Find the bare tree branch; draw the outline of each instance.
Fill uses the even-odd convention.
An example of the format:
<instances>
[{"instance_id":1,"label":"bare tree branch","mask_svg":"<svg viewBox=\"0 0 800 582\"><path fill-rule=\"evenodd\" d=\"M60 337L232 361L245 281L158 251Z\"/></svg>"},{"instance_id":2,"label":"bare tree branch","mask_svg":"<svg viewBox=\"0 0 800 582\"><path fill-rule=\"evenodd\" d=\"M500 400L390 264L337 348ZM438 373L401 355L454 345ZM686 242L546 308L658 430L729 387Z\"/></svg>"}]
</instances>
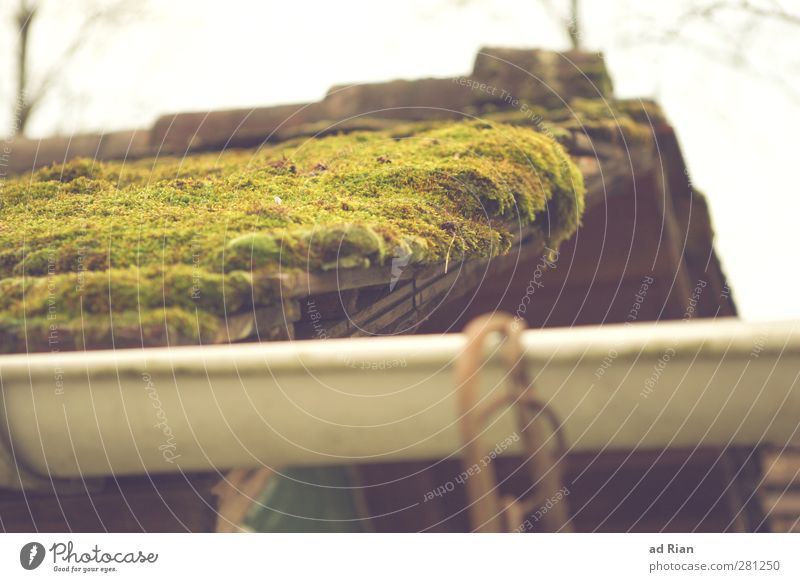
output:
<instances>
[{"instance_id":1,"label":"bare tree branch","mask_svg":"<svg viewBox=\"0 0 800 582\"><path fill-rule=\"evenodd\" d=\"M36 14L36 6L27 4L26 0L21 0L16 15L16 23L18 35L18 46L16 67L17 71L17 81L16 100L14 106L18 111L17 116L17 121L13 126L13 132L23 133L32 109L27 95L28 75L28 53L30 38L30 28Z\"/></svg>"},{"instance_id":2,"label":"bare tree branch","mask_svg":"<svg viewBox=\"0 0 800 582\"><path fill-rule=\"evenodd\" d=\"M95 7L89 11L69 43L45 73L39 76L40 80L35 87L31 87L31 66L28 55L31 39L31 28L40 12L37 5L26 0L21 0L16 17L18 35L17 84L17 98L18 118L15 128L17 133L24 134L31 115L43 100L63 78L69 67L82 50L91 40L98 28L112 24L117 24L126 17L139 12L138 8L123 0L118 0L110 4Z\"/></svg>"},{"instance_id":3,"label":"bare tree branch","mask_svg":"<svg viewBox=\"0 0 800 582\"><path fill-rule=\"evenodd\" d=\"M565 16L563 12L557 8L552 0L539 0L540 3L550 15L550 16L559 26L565 33L569 40L570 44L573 49L579 49L583 48L583 41L582 20L580 16L580 4L579 0L569 0L568 10Z\"/></svg>"},{"instance_id":4,"label":"bare tree branch","mask_svg":"<svg viewBox=\"0 0 800 582\"><path fill-rule=\"evenodd\" d=\"M785 94L794 100L800 100L800 95L796 86L789 82L790 76L765 72L763 66L748 57L753 45L746 40L755 33L760 24L778 22L793 28L800 26L800 17L788 12L777 1L772 0L769 5L757 5L749 0L718 0L691 7L679 15L670 26L659 22L641 26L638 33L618 42L618 47L631 49L645 45L680 46L689 49L706 58L733 69L744 71L756 78L779 87ZM720 46L698 40L697 35L688 33L693 25L701 24L712 29L714 34L704 36L718 40ZM739 17L732 22L729 16Z\"/></svg>"},{"instance_id":5,"label":"bare tree branch","mask_svg":"<svg viewBox=\"0 0 800 582\"><path fill-rule=\"evenodd\" d=\"M566 25L567 32L573 49L582 49L582 31L579 1L577 0L570 0L570 13Z\"/></svg>"},{"instance_id":6,"label":"bare tree branch","mask_svg":"<svg viewBox=\"0 0 800 582\"><path fill-rule=\"evenodd\" d=\"M739 0L738 2L724 1L717 1L705 5L693 7L680 15L674 25L660 30L642 37L642 40L646 40L648 35L653 40L664 42L677 40L690 25L696 22L715 23L715 16L724 13L739 14L757 19L778 21L791 26L800 26L800 16L788 13L776 3L776 9L767 9L754 5L747 0ZM723 31L726 27L720 27Z\"/></svg>"}]
</instances>

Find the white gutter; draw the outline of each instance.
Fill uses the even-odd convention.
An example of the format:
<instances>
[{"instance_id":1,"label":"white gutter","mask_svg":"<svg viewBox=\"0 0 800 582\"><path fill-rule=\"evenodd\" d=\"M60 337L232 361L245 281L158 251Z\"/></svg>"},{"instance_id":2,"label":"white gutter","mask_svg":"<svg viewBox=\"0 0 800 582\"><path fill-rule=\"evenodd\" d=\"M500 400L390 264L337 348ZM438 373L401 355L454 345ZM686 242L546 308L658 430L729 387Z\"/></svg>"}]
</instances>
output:
<instances>
[{"instance_id":1,"label":"white gutter","mask_svg":"<svg viewBox=\"0 0 800 582\"><path fill-rule=\"evenodd\" d=\"M0 356L2 402L0 434L7 440L5 469L0 461L0 484L19 483L17 466L44 477L63 478L220 469L258 465L321 464L443 458L460 452L452 368L465 343L462 335L448 335L288 342L218 346ZM523 337L529 369L541 398L548 400L562 421L572 451L796 443L800 442L800 322L758 324L718 319L714 321L580 327L526 332ZM503 442L518 429L506 413L481 437L488 446ZM482 375L484 390L504 390L500 357L490 357ZM17 463L8 461L12 449Z\"/></svg>"}]
</instances>

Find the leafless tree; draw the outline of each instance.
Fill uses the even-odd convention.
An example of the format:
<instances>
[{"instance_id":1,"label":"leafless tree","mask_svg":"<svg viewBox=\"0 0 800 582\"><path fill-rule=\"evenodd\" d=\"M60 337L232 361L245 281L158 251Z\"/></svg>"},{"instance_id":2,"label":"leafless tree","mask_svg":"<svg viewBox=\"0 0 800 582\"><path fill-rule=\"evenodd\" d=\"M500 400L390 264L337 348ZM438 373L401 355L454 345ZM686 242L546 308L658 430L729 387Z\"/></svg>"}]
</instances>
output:
<instances>
[{"instance_id":1,"label":"leafless tree","mask_svg":"<svg viewBox=\"0 0 800 582\"><path fill-rule=\"evenodd\" d=\"M566 3L552 0L540 0L548 12L558 25L562 28L570 43L572 49L583 49L583 36L582 23L579 0L570 0ZM556 4L566 4L566 6L559 6Z\"/></svg>"},{"instance_id":2,"label":"leafless tree","mask_svg":"<svg viewBox=\"0 0 800 582\"><path fill-rule=\"evenodd\" d=\"M714 23L719 15L736 15L748 17L753 21L770 22L779 22L800 28L800 14L793 13L784 8L778 0L764 0L758 3L751 0L701 0L695 2L691 2L674 24L666 26L648 26L648 32L640 36L638 40L655 40L666 43L678 39L684 29L696 22ZM579 0L536 0L545 10L564 34L573 49L585 49L584 36L584 21L582 15L583 2ZM472 4L472 0L457 0L457 4L462 5Z\"/></svg>"},{"instance_id":3,"label":"leafless tree","mask_svg":"<svg viewBox=\"0 0 800 582\"><path fill-rule=\"evenodd\" d=\"M16 113L12 131L19 134L24 134L31 117L46 96L52 93L62 80L78 55L95 40L98 30L105 27L119 26L132 16L141 14L141 3L122 0L102 2L74 2L73 10L82 11L82 21L64 49L54 56L49 64L43 66L41 71L34 71L30 56L31 44L36 41L36 24L42 17L44 0L19 0L14 19L16 52L14 64L16 84L13 109Z\"/></svg>"},{"instance_id":4,"label":"leafless tree","mask_svg":"<svg viewBox=\"0 0 800 582\"><path fill-rule=\"evenodd\" d=\"M800 31L800 14L790 12L777 0L701 0L691 3L668 23L643 21L636 32L619 39L619 45L625 48L632 48L647 45L664 46L679 45L719 64L745 72L763 81L773 84L795 99L800 99L800 93L792 75L767 71L754 55L750 41L759 27L765 26L785 28L788 34L797 36ZM701 25L708 33L704 36L693 33L693 27ZM791 59L797 55L785 55L787 65L791 66Z\"/></svg>"},{"instance_id":5,"label":"leafless tree","mask_svg":"<svg viewBox=\"0 0 800 582\"><path fill-rule=\"evenodd\" d=\"M800 30L800 13L790 11L778 0L695 0L684 4L684 8L678 11L677 17L668 22L650 19L630 9L630 19L636 22L632 32L618 35L614 43L618 47L631 49L648 45L665 46L680 45L718 63L751 73L762 80L776 85L792 97L800 98L798 89L785 73L771 73L763 70L758 62L752 62L753 57L746 39L761 25L776 25L789 27L796 36ZM563 34L572 49L587 49L584 35L592 24L585 20L583 11L588 5L580 0L532 0L540 5ZM699 38L692 30L693 25L699 25L712 32L713 39ZM459 5L468 5L478 0L456 0ZM591 47L597 49L602 49L607 47Z\"/></svg>"}]
</instances>

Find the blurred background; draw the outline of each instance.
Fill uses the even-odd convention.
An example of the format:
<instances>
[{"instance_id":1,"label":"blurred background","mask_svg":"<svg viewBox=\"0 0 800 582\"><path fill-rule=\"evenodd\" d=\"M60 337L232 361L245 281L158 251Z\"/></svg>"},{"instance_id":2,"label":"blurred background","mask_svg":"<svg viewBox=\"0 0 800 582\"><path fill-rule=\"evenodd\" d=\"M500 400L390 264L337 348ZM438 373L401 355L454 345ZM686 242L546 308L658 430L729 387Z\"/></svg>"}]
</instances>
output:
<instances>
[{"instance_id":1,"label":"blurred background","mask_svg":"<svg viewBox=\"0 0 800 582\"><path fill-rule=\"evenodd\" d=\"M333 84L464 75L471 70L475 53L483 46L566 49L575 47L605 53L618 97L646 97L658 99L679 135L695 187L708 194L717 237L717 248L744 319L800 318L800 303L793 296L800 282L794 253L800 240L796 220L800 207L795 167L800 126L800 1L712 0L658 2L623 0L413 0L401 3L357 0L289 2L232 0L222 3L205 0L1 0L0 5L0 134L39 137L148 127L162 113L249 107L320 100Z\"/></svg>"}]
</instances>

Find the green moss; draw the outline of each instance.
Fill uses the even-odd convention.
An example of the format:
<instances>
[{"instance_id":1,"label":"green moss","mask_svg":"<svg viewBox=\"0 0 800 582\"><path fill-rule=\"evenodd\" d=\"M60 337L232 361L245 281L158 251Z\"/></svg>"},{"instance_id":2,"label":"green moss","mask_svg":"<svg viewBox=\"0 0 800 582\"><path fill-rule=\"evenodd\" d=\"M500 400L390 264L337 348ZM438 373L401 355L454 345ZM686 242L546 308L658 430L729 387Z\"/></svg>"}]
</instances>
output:
<instances>
[{"instance_id":1,"label":"green moss","mask_svg":"<svg viewBox=\"0 0 800 582\"><path fill-rule=\"evenodd\" d=\"M7 182L0 207L0 326L12 337L20 338L22 320L34 327L50 321L70 330L88 320L97 337L108 338L113 327L99 322L113 318L116 325L139 327L132 314L147 313L151 327L158 328L156 312L171 314L166 326L184 340L200 340L212 331L211 319L271 304L277 299L269 278L280 271L364 268L388 264L397 248L408 250L412 263L425 264L492 256L508 250L515 226L533 224L553 248L576 231L583 209L583 178L562 147L547 136L529 128L482 122L401 125L388 131L360 132L314 139L298 139L270 148L125 163L77 161L40 170L30 178ZM165 339L151 330L150 338Z\"/></svg>"},{"instance_id":2,"label":"green moss","mask_svg":"<svg viewBox=\"0 0 800 582\"><path fill-rule=\"evenodd\" d=\"M0 352L34 351L65 351L91 349L124 348L189 344L210 344L218 340L222 331L219 320L208 314L199 311L191 312L176 308L139 311L129 311L115 314L93 315L58 321L47 317L17 318L0 314Z\"/></svg>"},{"instance_id":3,"label":"green moss","mask_svg":"<svg viewBox=\"0 0 800 582\"><path fill-rule=\"evenodd\" d=\"M580 133L599 141L639 146L652 143L653 137L653 127L664 121L663 113L655 103L637 100L594 99L572 98L568 105L547 110L534 106L512 109L483 108L475 111L475 115L490 121L534 128L554 139L569 149L575 142L575 136Z\"/></svg>"}]
</instances>

